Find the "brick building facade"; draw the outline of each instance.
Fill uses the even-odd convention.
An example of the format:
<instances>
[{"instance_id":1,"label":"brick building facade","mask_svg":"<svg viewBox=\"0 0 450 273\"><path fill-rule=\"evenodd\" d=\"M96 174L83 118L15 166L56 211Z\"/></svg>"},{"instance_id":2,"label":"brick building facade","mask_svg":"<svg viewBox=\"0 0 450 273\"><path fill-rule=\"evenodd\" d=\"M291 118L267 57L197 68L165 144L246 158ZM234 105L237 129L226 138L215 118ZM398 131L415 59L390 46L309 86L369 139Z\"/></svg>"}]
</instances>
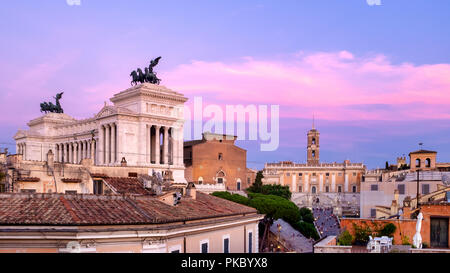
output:
<instances>
[{"instance_id":1,"label":"brick building facade","mask_svg":"<svg viewBox=\"0 0 450 273\"><path fill-rule=\"evenodd\" d=\"M221 135L210 133L204 133L201 140L188 141L184 143L184 149L185 177L188 182L195 182L201 191L203 185L210 185L219 190L228 190L235 191L244 190L253 183L256 175L254 171L247 169L246 162L246 155L247 151L235 145L236 136Z\"/></svg>"}]
</instances>

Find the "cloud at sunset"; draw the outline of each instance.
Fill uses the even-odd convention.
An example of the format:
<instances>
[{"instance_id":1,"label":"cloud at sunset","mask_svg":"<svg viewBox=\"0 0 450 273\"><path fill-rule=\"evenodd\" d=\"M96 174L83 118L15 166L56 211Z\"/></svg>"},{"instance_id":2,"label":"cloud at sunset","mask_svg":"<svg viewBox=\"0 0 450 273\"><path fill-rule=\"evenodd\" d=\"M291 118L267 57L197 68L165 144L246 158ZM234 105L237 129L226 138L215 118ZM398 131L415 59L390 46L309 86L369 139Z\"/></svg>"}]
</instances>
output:
<instances>
[{"instance_id":1,"label":"cloud at sunset","mask_svg":"<svg viewBox=\"0 0 450 273\"><path fill-rule=\"evenodd\" d=\"M181 65L172 70L163 73L166 85L189 96L202 96L211 103L224 104L279 104L281 117L311 118L313 112L319 119L336 120L395 120L440 119L450 118L448 107L450 103L450 64L416 65L408 63L396 64L391 63L388 58L382 55L376 55L368 57L358 57L347 51L326 53L296 54L283 60L265 60L247 57L234 62L214 62L196 61Z\"/></svg>"}]
</instances>

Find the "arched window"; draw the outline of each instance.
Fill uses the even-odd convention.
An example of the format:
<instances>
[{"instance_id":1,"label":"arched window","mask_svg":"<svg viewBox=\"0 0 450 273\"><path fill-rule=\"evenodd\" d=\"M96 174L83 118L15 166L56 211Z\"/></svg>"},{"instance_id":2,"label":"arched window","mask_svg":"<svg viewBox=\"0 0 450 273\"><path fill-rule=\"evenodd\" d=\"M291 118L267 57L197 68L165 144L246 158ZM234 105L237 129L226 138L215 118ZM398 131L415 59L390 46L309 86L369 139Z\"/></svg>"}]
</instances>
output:
<instances>
[{"instance_id":1,"label":"arched window","mask_svg":"<svg viewBox=\"0 0 450 273\"><path fill-rule=\"evenodd\" d=\"M315 153L316 155L315 151L312 151L312 157L315 157Z\"/></svg>"},{"instance_id":2,"label":"arched window","mask_svg":"<svg viewBox=\"0 0 450 273\"><path fill-rule=\"evenodd\" d=\"M201 184L199 185L203 184L203 177L199 177L198 180L198 184Z\"/></svg>"},{"instance_id":3,"label":"arched window","mask_svg":"<svg viewBox=\"0 0 450 273\"><path fill-rule=\"evenodd\" d=\"M237 179L237 190L240 191L241 189L241 180L239 179Z\"/></svg>"},{"instance_id":4,"label":"arched window","mask_svg":"<svg viewBox=\"0 0 450 273\"><path fill-rule=\"evenodd\" d=\"M314 195L316 192L316 187L314 186L312 186L311 191Z\"/></svg>"},{"instance_id":5,"label":"arched window","mask_svg":"<svg viewBox=\"0 0 450 273\"><path fill-rule=\"evenodd\" d=\"M416 159L416 167L420 167L421 165L421 160L420 159Z\"/></svg>"},{"instance_id":6,"label":"arched window","mask_svg":"<svg viewBox=\"0 0 450 273\"><path fill-rule=\"evenodd\" d=\"M312 144L315 145L316 144L316 140L313 136L312 140Z\"/></svg>"},{"instance_id":7,"label":"arched window","mask_svg":"<svg viewBox=\"0 0 450 273\"><path fill-rule=\"evenodd\" d=\"M430 158L427 158L426 161L426 167L431 167L431 162Z\"/></svg>"},{"instance_id":8,"label":"arched window","mask_svg":"<svg viewBox=\"0 0 450 273\"><path fill-rule=\"evenodd\" d=\"M224 181L225 173L223 171L219 171L217 174L217 183L221 184L225 182Z\"/></svg>"}]
</instances>

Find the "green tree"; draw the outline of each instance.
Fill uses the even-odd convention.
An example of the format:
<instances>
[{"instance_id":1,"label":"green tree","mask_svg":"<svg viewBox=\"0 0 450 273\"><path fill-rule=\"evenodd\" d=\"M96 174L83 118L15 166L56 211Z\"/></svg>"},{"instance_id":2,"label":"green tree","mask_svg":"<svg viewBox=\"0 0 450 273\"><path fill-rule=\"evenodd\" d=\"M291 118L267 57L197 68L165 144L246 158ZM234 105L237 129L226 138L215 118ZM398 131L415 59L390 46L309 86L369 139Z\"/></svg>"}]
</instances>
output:
<instances>
[{"instance_id":1,"label":"green tree","mask_svg":"<svg viewBox=\"0 0 450 273\"><path fill-rule=\"evenodd\" d=\"M247 205L247 207L249 203L249 199L247 197L237 194L232 194L228 192L224 191L226 192L216 192L212 193L212 195L218 197L231 201L245 205Z\"/></svg>"},{"instance_id":2,"label":"green tree","mask_svg":"<svg viewBox=\"0 0 450 273\"><path fill-rule=\"evenodd\" d=\"M262 185L262 180L264 177L262 171L258 171L254 182L247 190L251 192L258 193L259 193L262 191L263 183Z\"/></svg>"},{"instance_id":3,"label":"green tree","mask_svg":"<svg viewBox=\"0 0 450 273\"><path fill-rule=\"evenodd\" d=\"M302 221L313 224L314 222L314 217L312 212L309 208L303 207L300 210L301 221Z\"/></svg>"},{"instance_id":4,"label":"green tree","mask_svg":"<svg viewBox=\"0 0 450 273\"><path fill-rule=\"evenodd\" d=\"M349 231L345 230L338 236L337 240L337 244L340 245L347 246L351 245L353 241L353 237L350 233Z\"/></svg>"},{"instance_id":5,"label":"green tree","mask_svg":"<svg viewBox=\"0 0 450 273\"><path fill-rule=\"evenodd\" d=\"M286 199L290 200L292 192L291 194L289 187L290 186L274 185L263 185L261 189L260 193L268 195L274 195L282 197Z\"/></svg>"},{"instance_id":6,"label":"green tree","mask_svg":"<svg viewBox=\"0 0 450 273\"><path fill-rule=\"evenodd\" d=\"M295 229L296 229L306 237L309 238L314 238L312 239L317 240L320 238L314 225L314 224L302 221L300 221L292 225Z\"/></svg>"}]
</instances>

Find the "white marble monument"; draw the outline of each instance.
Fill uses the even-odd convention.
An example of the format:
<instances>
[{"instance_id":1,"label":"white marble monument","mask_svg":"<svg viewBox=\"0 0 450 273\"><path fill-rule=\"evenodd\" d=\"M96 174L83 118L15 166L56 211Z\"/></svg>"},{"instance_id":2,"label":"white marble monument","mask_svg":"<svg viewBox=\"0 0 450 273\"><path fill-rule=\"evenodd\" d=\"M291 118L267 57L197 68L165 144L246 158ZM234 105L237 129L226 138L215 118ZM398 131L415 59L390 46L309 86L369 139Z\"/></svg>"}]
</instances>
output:
<instances>
[{"instance_id":1,"label":"white marble monument","mask_svg":"<svg viewBox=\"0 0 450 273\"><path fill-rule=\"evenodd\" d=\"M136 166L149 167L149 175L153 170L160 171L172 170L175 183L186 183L184 176L183 147L184 103L188 100L184 96L163 86L148 83L144 83L130 88L114 95L110 100L114 105L105 105L93 118L78 120L62 113L49 113L30 121L28 130L19 130L14 137L16 141L16 154L23 154L23 160L40 161L45 161L47 152L51 149L55 155L55 161L73 164L80 164L82 159L91 158L96 166L121 166L121 163L126 161L127 166Z\"/></svg>"}]
</instances>

